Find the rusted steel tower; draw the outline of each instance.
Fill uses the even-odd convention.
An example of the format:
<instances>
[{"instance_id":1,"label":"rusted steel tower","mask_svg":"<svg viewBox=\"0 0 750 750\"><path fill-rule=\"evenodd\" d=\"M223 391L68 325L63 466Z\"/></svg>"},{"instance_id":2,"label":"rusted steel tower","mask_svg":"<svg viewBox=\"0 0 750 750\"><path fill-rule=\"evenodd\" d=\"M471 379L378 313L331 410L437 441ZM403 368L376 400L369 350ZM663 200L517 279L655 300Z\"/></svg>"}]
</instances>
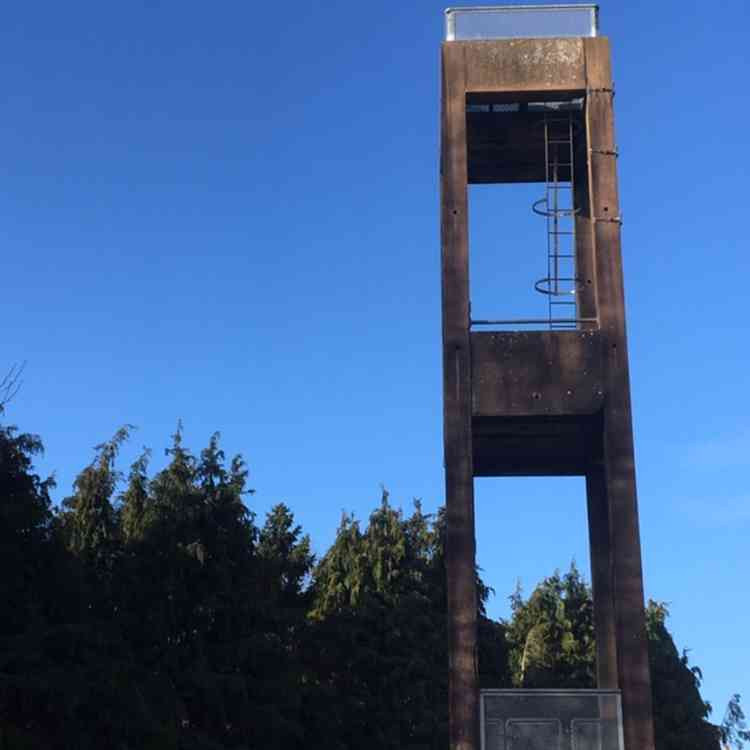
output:
<instances>
[{"instance_id":1,"label":"rusted steel tower","mask_svg":"<svg viewBox=\"0 0 750 750\"><path fill-rule=\"evenodd\" d=\"M475 564L474 476L582 475L586 481L597 648L597 687L621 691L624 750L654 750L634 462L613 116L613 90L608 39L596 35L595 29L517 38L481 38L482 19L454 15L509 10L480 8L449 11L449 32L442 48L441 210L444 407L444 448L447 512L447 559L450 659L450 741L452 750L479 749ZM469 290L468 184L537 182L545 185L544 197L533 208L547 219L546 274L535 283L550 302L542 319L472 321ZM508 248L505 263L513 263L512 248ZM472 31L460 34L460 23Z\"/></svg>"}]
</instances>

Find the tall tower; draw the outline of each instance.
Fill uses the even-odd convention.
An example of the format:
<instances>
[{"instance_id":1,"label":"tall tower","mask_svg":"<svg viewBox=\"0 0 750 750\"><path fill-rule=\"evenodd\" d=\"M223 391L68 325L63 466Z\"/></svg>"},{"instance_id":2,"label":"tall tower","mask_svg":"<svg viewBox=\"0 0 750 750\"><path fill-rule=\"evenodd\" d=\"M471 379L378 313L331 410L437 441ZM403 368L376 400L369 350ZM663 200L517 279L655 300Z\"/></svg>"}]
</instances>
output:
<instances>
[{"instance_id":1,"label":"tall tower","mask_svg":"<svg viewBox=\"0 0 750 750\"><path fill-rule=\"evenodd\" d=\"M475 569L474 477L581 475L585 476L596 630L598 687L620 693L625 750L654 750L634 462L613 115L613 91L608 40L596 34L596 7L567 5L453 9L447 12L447 39L442 46L441 199L444 449L447 514L447 562L450 656L450 750L479 750L479 697L476 656L477 622ZM533 207L547 222L546 265L533 283L546 302L541 318L472 321L469 284L468 183L542 183L544 197ZM512 264L514 248L506 248L503 263Z\"/></svg>"}]
</instances>

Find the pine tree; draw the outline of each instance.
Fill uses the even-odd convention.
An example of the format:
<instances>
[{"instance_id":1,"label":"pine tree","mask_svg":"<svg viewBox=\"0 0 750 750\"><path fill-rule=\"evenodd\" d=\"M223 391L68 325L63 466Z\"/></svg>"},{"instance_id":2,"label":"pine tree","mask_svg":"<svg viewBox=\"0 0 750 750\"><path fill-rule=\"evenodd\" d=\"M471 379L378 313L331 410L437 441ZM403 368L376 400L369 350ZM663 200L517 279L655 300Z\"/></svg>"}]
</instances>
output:
<instances>
[{"instance_id":1,"label":"pine tree","mask_svg":"<svg viewBox=\"0 0 750 750\"><path fill-rule=\"evenodd\" d=\"M124 426L117 431L111 440L96 446L96 456L93 462L80 473L74 482L74 494L63 501L63 517L70 549L86 563L99 569L100 573L110 566L117 539L116 515L112 503L112 498L120 476L115 467L115 460L122 444L129 436L131 426Z\"/></svg>"},{"instance_id":2,"label":"pine tree","mask_svg":"<svg viewBox=\"0 0 750 750\"><path fill-rule=\"evenodd\" d=\"M294 517L290 509L284 503L275 505L268 514L264 525L259 534L258 555L264 566L264 579L269 589L269 594L278 596L281 606L294 602L304 602L303 593L314 563L314 556L311 551L311 542L308 535L302 535L301 527L294 522Z\"/></svg>"},{"instance_id":3,"label":"pine tree","mask_svg":"<svg viewBox=\"0 0 750 750\"><path fill-rule=\"evenodd\" d=\"M149 505L148 482L147 470L151 452L145 448L143 452L131 466L127 489L122 493L119 519L121 526L123 539L127 543L132 543L143 539L148 522Z\"/></svg>"},{"instance_id":4,"label":"pine tree","mask_svg":"<svg viewBox=\"0 0 750 750\"><path fill-rule=\"evenodd\" d=\"M392 506L384 490L379 507L371 514L364 531L353 517L344 515L334 543L316 568L313 581L314 600L311 654L314 658L318 712L325 711L326 721L321 723L312 709L306 720L316 746L376 748L441 748L447 744L447 695L448 661L445 576L444 562L445 516L441 512L435 520L424 514L418 501L410 517ZM484 617L484 603L490 592L479 576L480 679L495 688L509 685L503 626Z\"/></svg>"},{"instance_id":5,"label":"pine tree","mask_svg":"<svg viewBox=\"0 0 750 750\"><path fill-rule=\"evenodd\" d=\"M712 707L702 699L699 692L702 676L700 668L690 665L686 651L679 653L666 626L668 608L662 603L649 601L646 611L646 626L649 642L649 657L653 699L655 742L657 750L719 750L720 729L707 721Z\"/></svg>"},{"instance_id":6,"label":"pine tree","mask_svg":"<svg viewBox=\"0 0 750 750\"><path fill-rule=\"evenodd\" d=\"M507 629L514 684L518 687L551 688L579 688L594 687L595 648L592 593L573 563L568 573L561 577L558 572L542 581L525 601L519 587L511 598L512 617ZM645 611L649 649L656 748L660 750L719 750L719 729L706 721L711 707L700 698L701 671L698 667L690 666L686 653L680 655L666 626L667 607L651 601Z\"/></svg>"},{"instance_id":7,"label":"pine tree","mask_svg":"<svg viewBox=\"0 0 750 750\"><path fill-rule=\"evenodd\" d=\"M55 484L52 478L42 480L33 470L33 457L43 452L42 443L38 436L18 433L14 427L0 427L0 568L3 572L0 578L0 602L4 602L3 615L0 619L0 634L17 634L24 631L31 623L50 615L50 608L56 609L59 605L52 579L57 568L60 551L57 545L49 492Z\"/></svg>"},{"instance_id":8,"label":"pine tree","mask_svg":"<svg viewBox=\"0 0 750 750\"><path fill-rule=\"evenodd\" d=\"M528 601L524 601L519 587L511 597L512 617L508 627L508 637L511 650L511 664L514 684L518 687L549 688L559 687L585 688L594 686L595 648L591 594L573 562L569 571L563 577L557 572L537 585Z\"/></svg>"},{"instance_id":9,"label":"pine tree","mask_svg":"<svg viewBox=\"0 0 750 750\"><path fill-rule=\"evenodd\" d=\"M725 749L743 750L745 743L750 743L750 730L745 719L745 715L740 703L741 698L740 694L734 694L729 701L721 724L719 728L722 743Z\"/></svg>"}]
</instances>

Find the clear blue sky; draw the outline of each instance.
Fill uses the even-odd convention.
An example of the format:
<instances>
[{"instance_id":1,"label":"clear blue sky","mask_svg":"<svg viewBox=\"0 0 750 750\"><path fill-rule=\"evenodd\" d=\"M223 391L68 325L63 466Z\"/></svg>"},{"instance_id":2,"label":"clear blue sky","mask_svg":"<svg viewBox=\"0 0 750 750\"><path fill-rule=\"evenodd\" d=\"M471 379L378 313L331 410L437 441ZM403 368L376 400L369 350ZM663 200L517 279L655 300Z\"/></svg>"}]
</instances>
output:
<instances>
[{"instance_id":1,"label":"clear blue sky","mask_svg":"<svg viewBox=\"0 0 750 750\"><path fill-rule=\"evenodd\" d=\"M23 389L8 409L8 420L42 436L48 450L38 468L57 474L59 501L98 443L127 421L140 427L123 456L124 469L143 443L153 448L157 469L178 417L184 420L187 443L197 451L219 429L227 452L243 452L251 466L257 513L286 500L321 553L331 541L343 509L365 518L378 502L381 482L406 506L418 496L431 511L443 501L439 289L438 176L439 45L443 31L442 4L425 0L408 3L81 2L43 3L31 0L6 6L0 31L3 66L2 256L3 368L27 360ZM623 232L640 509L647 596L669 602L676 640L704 670L704 696L716 705L716 721L734 690L750 695L750 655L747 644L750 501L746 469L750 448L747 327L750 266L746 226L748 169L747 34L750 15L743 1L720 3L601 3L601 27L613 46ZM584 493L581 480L477 481L478 558L496 592L492 614L507 615L507 597L519 577L526 589L574 558L588 572ZM475 201L495 213L496 230L476 230L490 255L478 277L488 308L503 297L503 273L534 253L544 268L543 234L526 236L511 204L488 205L482 192Z\"/></svg>"}]
</instances>

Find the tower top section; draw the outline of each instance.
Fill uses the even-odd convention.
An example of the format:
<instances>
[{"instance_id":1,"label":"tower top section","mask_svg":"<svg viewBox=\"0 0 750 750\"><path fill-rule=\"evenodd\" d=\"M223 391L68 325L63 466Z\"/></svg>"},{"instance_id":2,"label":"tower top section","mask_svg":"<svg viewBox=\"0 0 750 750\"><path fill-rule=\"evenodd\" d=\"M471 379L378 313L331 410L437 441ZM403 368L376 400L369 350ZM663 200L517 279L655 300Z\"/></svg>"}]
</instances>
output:
<instances>
[{"instance_id":1,"label":"tower top section","mask_svg":"<svg viewBox=\"0 0 750 750\"><path fill-rule=\"evenodd\" d=\"M595 37L598 32L598 6L594 4L551 4L547 5L515 5L460 7L446 9L446 41L494 39L580 37Z\"/></svg>"}]
</instances>

